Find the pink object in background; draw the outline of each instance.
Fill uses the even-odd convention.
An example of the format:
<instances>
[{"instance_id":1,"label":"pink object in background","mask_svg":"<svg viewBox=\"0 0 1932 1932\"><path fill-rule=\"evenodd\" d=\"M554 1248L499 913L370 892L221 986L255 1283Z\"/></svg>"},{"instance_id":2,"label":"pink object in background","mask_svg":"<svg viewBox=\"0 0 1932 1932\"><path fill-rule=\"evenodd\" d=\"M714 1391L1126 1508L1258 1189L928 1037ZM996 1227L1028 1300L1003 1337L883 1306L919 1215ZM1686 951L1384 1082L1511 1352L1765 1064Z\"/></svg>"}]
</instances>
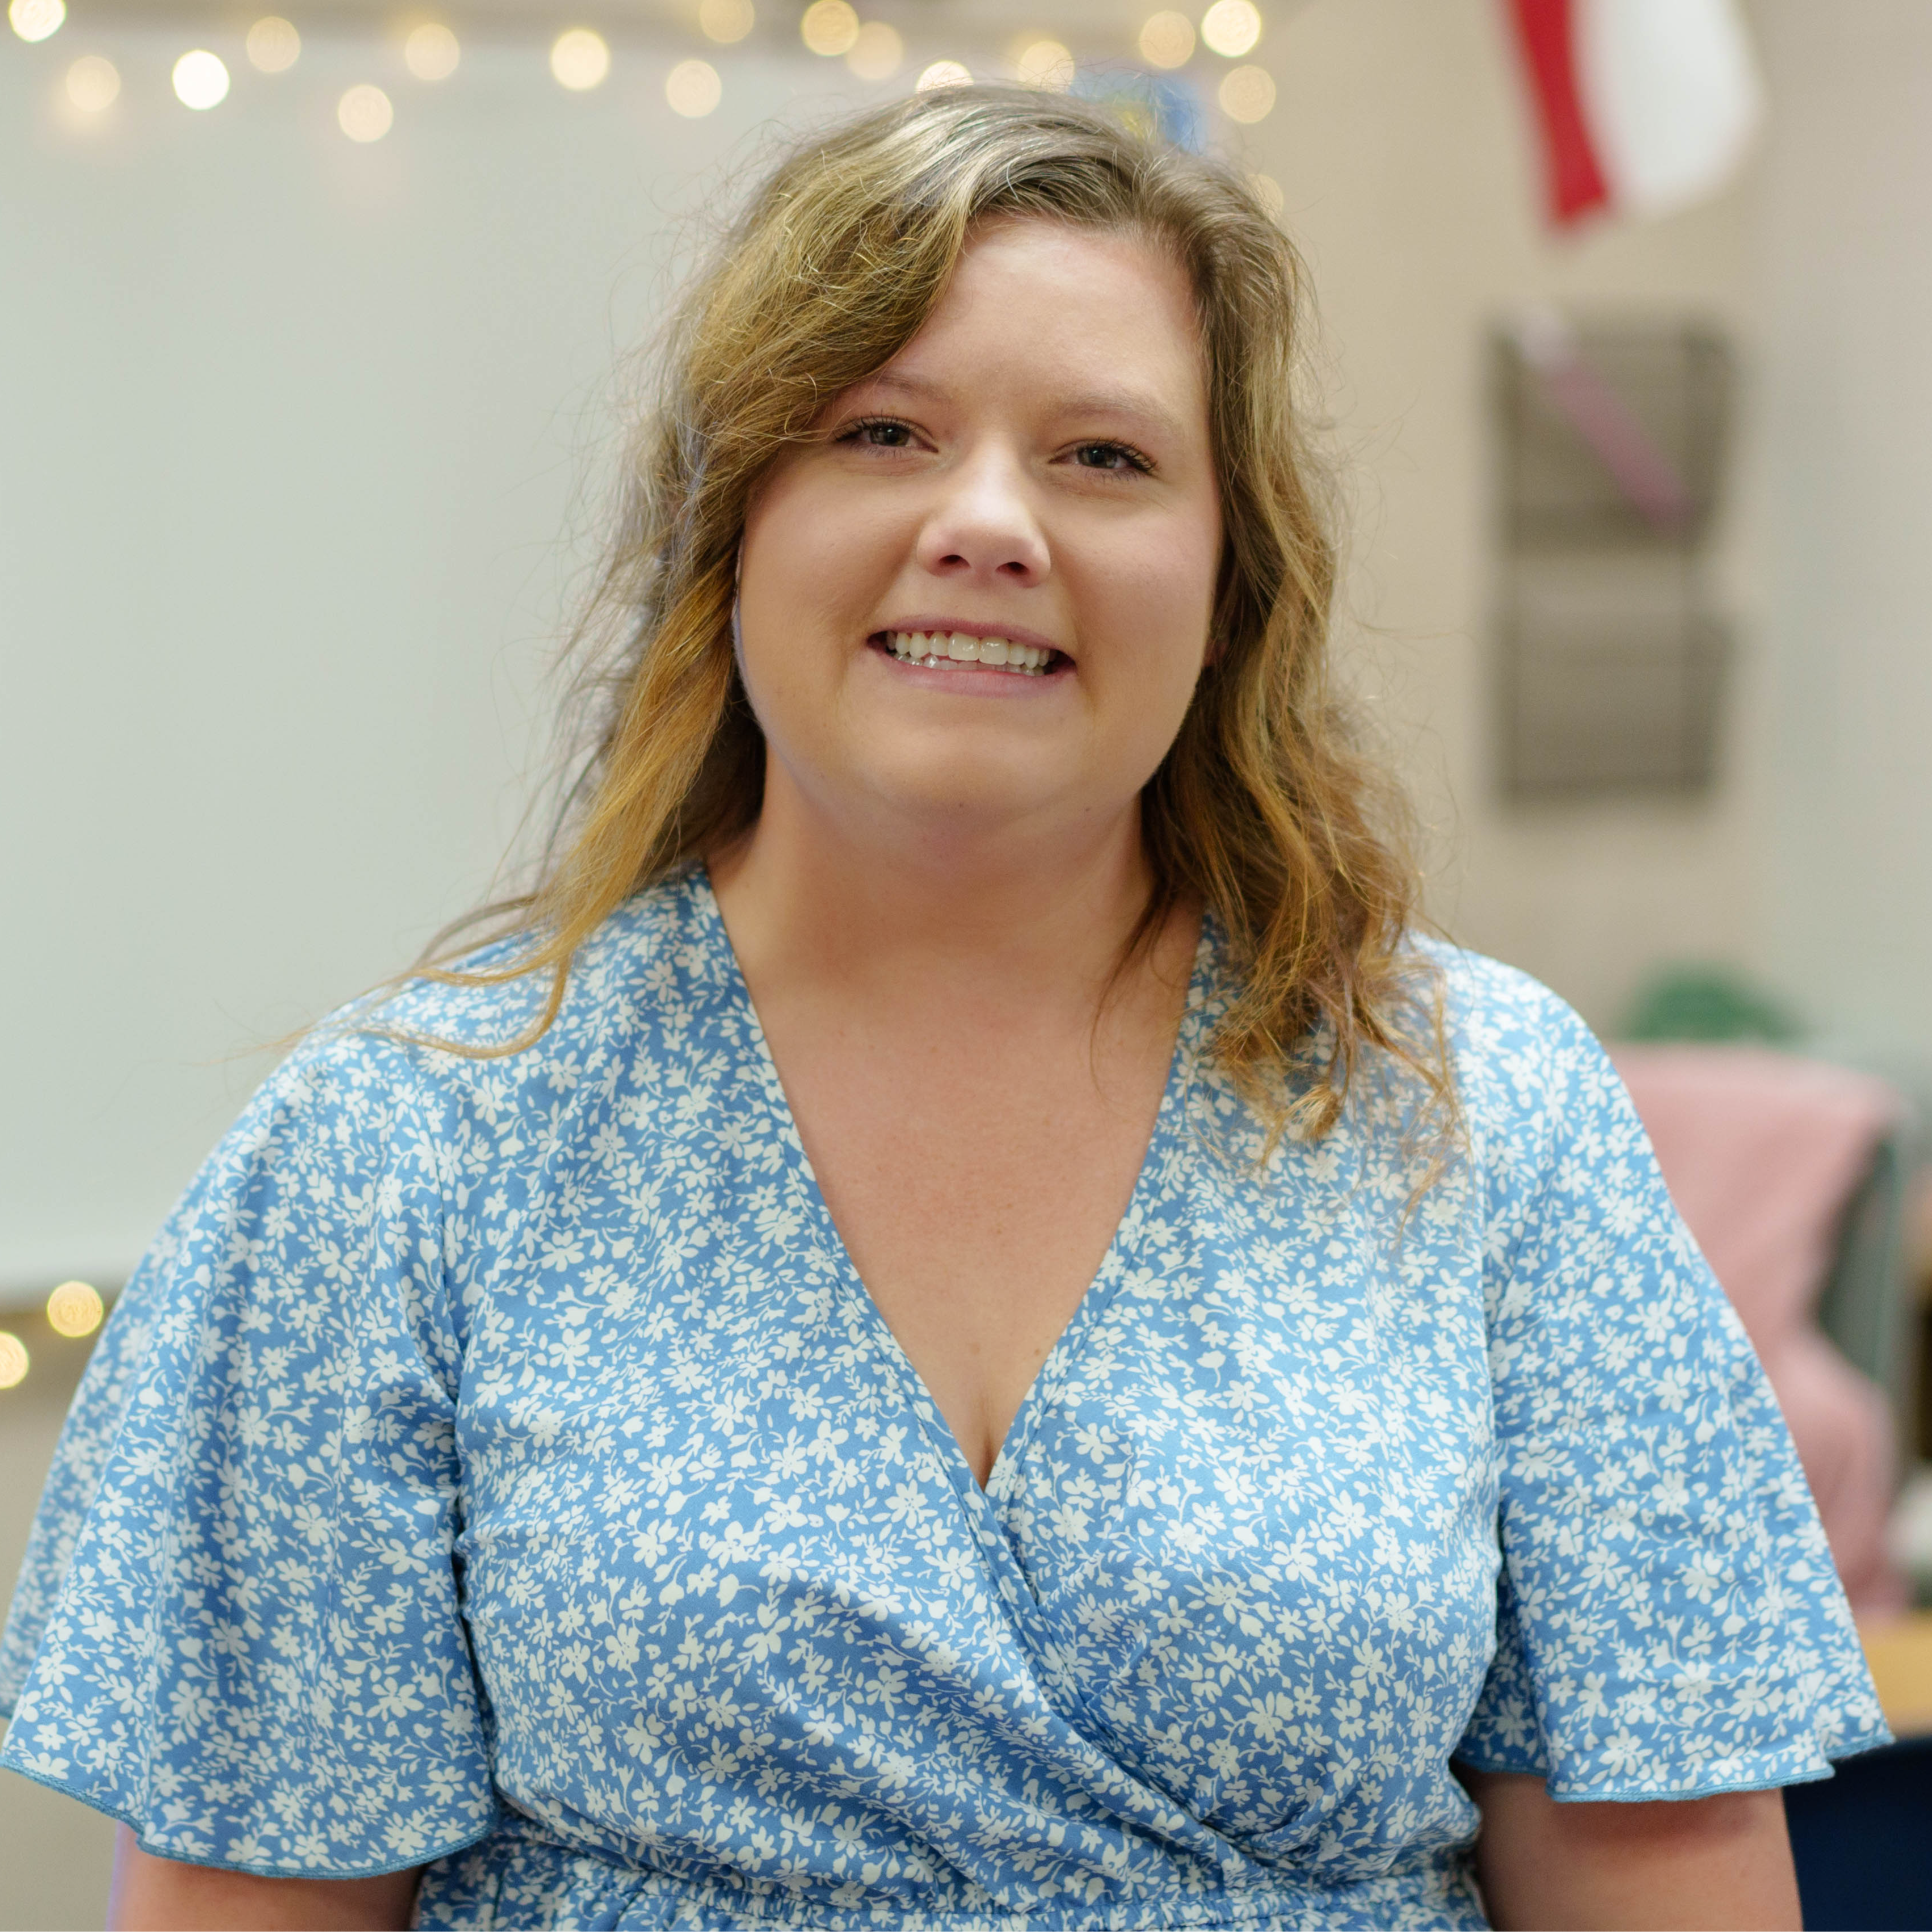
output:
<instances>
[{"instance_id":1,"label":"pink object in background","mask_svg":"<svg viewBox=\"0 0 1932 1932\"><path fill-rule=\"evenodd\" d=\"M1862 1617L1903 1611L1910 1595L1887 1555L1884 1533L1896 1483L1894 1426L1884 1394L1835 1350L1812 1318L1831 1270L1840 1220L1884 1136L1898 1123L1901 1103L1886 1082L1850 1070L1759 1047L1688 1044L1615 1046L1612 1054L1648 1133L1672 1198L1742 1319L1773 1386L1816 1500L1849 1599Z\"/></svg>"}]
</instances>

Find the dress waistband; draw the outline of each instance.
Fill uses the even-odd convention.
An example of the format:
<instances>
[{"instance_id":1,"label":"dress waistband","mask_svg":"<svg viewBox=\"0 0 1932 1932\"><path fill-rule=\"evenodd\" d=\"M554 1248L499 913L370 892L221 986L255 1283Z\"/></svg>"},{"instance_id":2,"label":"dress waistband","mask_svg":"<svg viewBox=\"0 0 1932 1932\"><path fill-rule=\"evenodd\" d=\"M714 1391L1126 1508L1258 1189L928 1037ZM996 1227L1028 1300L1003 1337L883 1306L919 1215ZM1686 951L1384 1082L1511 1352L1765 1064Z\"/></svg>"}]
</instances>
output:
<instances>
[{"instance_id":1,"label":"dress waistband","mask_svg":"<svg viewBox=\"0 0 1932 1932\"><path fill-rule=\"evenodd\" d=\"M874 1892L859 1880L832 1890L817 1882L796 1888L768 1882L750 1882L721 1875L698 1880L622 1864L539 1838L521 1820L427 1868L412 1923L427 1932L634 1932L662 1928L682 1932L744 1932L748 1927L787 1932L1380 1932L1398 1924L1406 1932L1486 1932L1487 1924L1465 1862L1453 1855L1352 1883L1326 1886L1292 1881L1234 1891L1046 1903L1018 1912L990 1899L924 1905Z\"/></svg>"}]
</instances>

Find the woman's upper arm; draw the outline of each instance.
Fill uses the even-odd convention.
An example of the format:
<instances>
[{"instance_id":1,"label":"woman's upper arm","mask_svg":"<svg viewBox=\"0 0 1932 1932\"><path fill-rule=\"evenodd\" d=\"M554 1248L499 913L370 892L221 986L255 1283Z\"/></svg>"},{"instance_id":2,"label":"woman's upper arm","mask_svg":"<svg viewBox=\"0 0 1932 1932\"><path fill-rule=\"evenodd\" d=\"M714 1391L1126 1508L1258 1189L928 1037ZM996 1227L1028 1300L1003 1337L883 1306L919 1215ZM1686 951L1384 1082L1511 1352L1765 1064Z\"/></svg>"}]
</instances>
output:
<instances>
[{"instance_id":1,"label":"woman's upper arm","mask_svg":"<svg viewBox=\"0 0 1932 1932\"><path fill-rule=\"evenodd\" d=\"M1483 1816L1476 1851L1477 1876L1491 1922L1498 1928L1731 1928L1796 1932L1802 1922L1780 1790L1764 1790L1675 1801L1556 1803L1534 1775L1458 1770Z\"/></svg>"},{"instance_id":2,"label":"woman's upper arm","mask_svg":"<svg viewBox=\"0 0 1932 1932\"><path fill-rule=\"evenodd\" d=\"M1713 1790L1773 1787L1827 1774L1832 1761L1886 1742L1888 1734L1807 1485L1773 1394L1741 1326L1671 1202L1639 1119L1610 1062L1579 1018L1544 990L1486 966L1470 998L1483 1027L1484 1052L1466 1054L1468 1112L1481 1125L1485 1210L1483 1236L1499 1545L1496 1652L1489 1680L1452 1757L1487 1768L1543 1776L1564 1802L1646 1802Z\"/></svg>"},{"instance_id":3,"label":"woman's upper arm","mask_svg":"<svg viewBox=\"0 0 1932 1932\"><path fill-rule=\"evenodd\" d=\"M422 1867L351 1880L274 1878L156 1857L140 1850L132 1832L124 1825L118 1828L108 1923L113 1932L399 1932L409 1926Z\"/></svg>"},{"instance_id":4,"label":"woman's upper arm","mask_svg":"<svg viewBox=\"0 0 1932 1932\"><path fill-rule=\"evenodd\" d=\"M464 1476L455 1423L460 1354L445 1281L446 1100L392 1044L327 1035L307 1045L272 1077L213 1156L110 1318L87 1383L60 1448L0 1684L19 1694L0 1760L127 1822L154 1852L188 1864L346 1877L430 1861L484 1837L496 1818L490 1761L452 1558Z\"/></svg>"}]
</instances>

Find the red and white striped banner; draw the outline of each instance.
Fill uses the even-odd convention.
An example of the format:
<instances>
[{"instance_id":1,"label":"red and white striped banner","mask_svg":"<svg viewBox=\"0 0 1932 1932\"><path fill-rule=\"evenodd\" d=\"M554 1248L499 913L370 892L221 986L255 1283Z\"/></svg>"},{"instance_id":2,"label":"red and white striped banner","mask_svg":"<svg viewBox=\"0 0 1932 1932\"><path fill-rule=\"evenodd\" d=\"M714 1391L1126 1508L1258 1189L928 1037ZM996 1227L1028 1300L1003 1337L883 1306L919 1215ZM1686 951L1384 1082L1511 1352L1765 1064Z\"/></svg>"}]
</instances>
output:
<instances>
[{"instance_id":1,"label":"red and white striped banner","mask_svg":"<svg viewBox=\"0 0 1932 1932\"><path fill-rule=\"evenodd\" d=\"M1553 223L1568 226L1598 212L1644 216L1670 212L1720 188L1746 152L1762 112L1762 92L1745 26L1735 0L1507 0L1536 110L1544 154L1548 212Z\"/></svg>"}]
</instances>

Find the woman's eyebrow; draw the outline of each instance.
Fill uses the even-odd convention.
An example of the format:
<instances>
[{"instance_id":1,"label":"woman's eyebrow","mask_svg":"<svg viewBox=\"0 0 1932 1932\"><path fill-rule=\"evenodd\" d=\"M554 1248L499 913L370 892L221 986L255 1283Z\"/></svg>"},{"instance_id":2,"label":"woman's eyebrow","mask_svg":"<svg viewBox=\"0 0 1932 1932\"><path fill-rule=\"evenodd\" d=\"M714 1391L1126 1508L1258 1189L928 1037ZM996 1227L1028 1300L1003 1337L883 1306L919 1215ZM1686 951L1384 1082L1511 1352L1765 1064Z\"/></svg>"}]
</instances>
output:
<instances>
[{"instance_id":1,"label":"woman's eyebrow","mask_svg":"<svg viewBox=\"0 0 1932 1932\"><path fill-rule=\"evenodd\" d=\"M849 394L861 394L878 391L898 392L920 399L946 400L952 393L945 384L914 375L887 370L855 383Z\"/></svg>"},{"instance_id":2,"label":"woman's eyebrow","mask_svg":"<svg viewBox=\"0 0 1932 1932\"><path fill-rule=\"evenodd\" d=\"M1114 388L1073 392L1054 398L1054 413L1060 417L1099 417L1126 420L1139 426L1148 435L1180 438L1182 424L1172 410L1143 392ZM922 400L946 400L952 398L952 387L941 382L907 373L886 370L854 386L851 394L870 395L880 392L898 392Z\"/></svg>"},{"instance_id":3,"label":"woman's eyebrow","mask_svg":"<svg viewBox=\"0 0 1932 1932\"><path fill-rule=\"evenodd\" d=\"M1057 411L1064 416L1124 418L1143 426L1148 434L1178 438L1182 434L1181 424L1174 413L1161 403L1143 393L1118 388L1074 392L1058 399Z\"/></svg>"}]
</instances>

